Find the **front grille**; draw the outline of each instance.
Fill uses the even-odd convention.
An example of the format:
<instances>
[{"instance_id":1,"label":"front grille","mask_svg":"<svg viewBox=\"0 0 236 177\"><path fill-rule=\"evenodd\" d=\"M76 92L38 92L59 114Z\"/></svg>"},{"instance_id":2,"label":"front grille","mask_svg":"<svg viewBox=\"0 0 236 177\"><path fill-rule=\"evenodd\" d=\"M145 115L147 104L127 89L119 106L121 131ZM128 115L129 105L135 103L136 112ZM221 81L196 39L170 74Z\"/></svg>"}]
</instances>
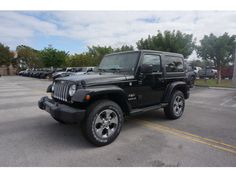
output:
<instances>
[{"instance_id":1,"label":"front grille","mask_svg":"<svg viewBox=\"0 0 236 177\"><path fill-rule=\"evenodd\" d=\"M56 81L54 88L54 90L53 97L60 100L65 101L67 102L68 100L68 94L69 88L71 84L70 82L64 81Z\"/></svg>"}]
</instances>

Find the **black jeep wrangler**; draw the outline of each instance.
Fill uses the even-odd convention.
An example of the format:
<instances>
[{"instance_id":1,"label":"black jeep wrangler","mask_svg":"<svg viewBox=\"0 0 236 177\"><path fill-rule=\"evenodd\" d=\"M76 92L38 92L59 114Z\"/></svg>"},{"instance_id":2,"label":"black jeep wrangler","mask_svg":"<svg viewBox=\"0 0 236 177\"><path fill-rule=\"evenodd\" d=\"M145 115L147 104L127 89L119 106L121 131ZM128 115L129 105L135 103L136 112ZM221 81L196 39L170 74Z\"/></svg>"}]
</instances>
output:
<instances>
[{"instance_id":1,"label":"black jeep wrangler","mask_svg":"<svg viewBox=\"0 0 236 177\"><path fill-rule=\"evenodd\" d=\"M124 120L124 116L128 116L153 110L163 108L167 118L172 119L177 119L181 117L183 113L185 105L185 101L189 96L189 87L186 82L186 76L183 57L181 54L154 51L142 50L136 51L115 53L104 56L97 70L83 75L65 77L56 79L48 88L46 92L51 92L51 99L47 97L43 97L38 103L39 108L50 113L53 118L57 121L64 124L81 122L83 131L88 140L97 146L107 145L115 140L119 134Z\"/></svg>"}]
</instances>

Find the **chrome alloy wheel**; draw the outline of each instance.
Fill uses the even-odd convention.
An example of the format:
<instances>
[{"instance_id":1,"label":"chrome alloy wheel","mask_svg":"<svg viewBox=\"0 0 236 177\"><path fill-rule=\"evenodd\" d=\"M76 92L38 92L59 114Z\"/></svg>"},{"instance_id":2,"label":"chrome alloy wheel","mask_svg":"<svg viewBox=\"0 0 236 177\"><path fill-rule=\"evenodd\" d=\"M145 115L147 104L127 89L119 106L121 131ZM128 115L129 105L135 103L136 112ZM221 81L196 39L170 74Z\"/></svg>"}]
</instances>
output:
<instances>
[{"instance_id":1,"label":"chrome alloy wheel","mask_svg":"<svg viewBox=\"0 0 236 177\"><path fill-rule=\"evenodd\" d=\"M118 126L118 116L116 112L111 109L105 109L100 112L95 119L95 121L93 125L93 128L96 135L100 138L104 139L108 138L112 136L116 130Z\"/></svg>"},{"instance_id":2,"label":"chrome alloy wheel","mask_svg":"<svg viewBox=\"0 0 236 177\"><path fill-rule=\"evenodd\" d=\"M176 96L176 97L173 104L173 110L175 115L178 116L182 114L184 106L184 98L180 96Z\"/></svg>"}]
</instances>

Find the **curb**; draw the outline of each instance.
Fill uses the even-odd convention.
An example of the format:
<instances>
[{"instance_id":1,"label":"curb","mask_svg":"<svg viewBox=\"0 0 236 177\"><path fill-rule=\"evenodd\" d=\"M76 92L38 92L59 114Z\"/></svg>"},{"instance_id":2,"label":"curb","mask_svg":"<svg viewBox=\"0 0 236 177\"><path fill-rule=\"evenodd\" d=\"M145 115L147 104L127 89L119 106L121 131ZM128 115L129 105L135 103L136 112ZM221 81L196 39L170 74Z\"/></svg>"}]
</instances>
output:
<instances>
[{"instance_id":1,"label":"curb","mask_svg":"<svg viewBox=\"0 0 236 177\"><path fill-rule=\"evenodd\" d=\"M195 85L195 87L199 87L202 88L200 87L206 88L218 90L225 90L236 91L236 88L232 88L222 87L210 87L206 85L207 86L201 85Z\"/></svg>"},{"instance_id":2,"label":"curb","mask_svg":"<svg viewBox=\"0 0 236 177\"><path fill-rule=\"evenodd\" d=\"M218 87L209 87L210 89L223 90L227 90L236 91L236 88L232 88Z\"/></svg>"}]
</instances>

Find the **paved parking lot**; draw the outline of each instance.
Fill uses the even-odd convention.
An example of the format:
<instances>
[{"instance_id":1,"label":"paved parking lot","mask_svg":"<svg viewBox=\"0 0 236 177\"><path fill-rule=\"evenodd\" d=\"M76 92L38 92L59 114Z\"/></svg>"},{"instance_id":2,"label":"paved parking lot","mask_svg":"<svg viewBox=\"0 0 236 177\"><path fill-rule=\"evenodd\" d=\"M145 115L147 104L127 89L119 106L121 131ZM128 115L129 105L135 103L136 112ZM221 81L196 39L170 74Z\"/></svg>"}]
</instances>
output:
<instances>
[{"instance_id":1,"label":"paved parking lot","mask_svg":"<svg viewBox=\"0 0 236 177\"><path fill-rule=\"evenodd\" d=\"M191 92L190 99L186 101L186 106L184 115L181 119L172 121L166 120L162 110L153 111L141 115L126 119L122 132L116 141L110 145L98 148L91 145L82 136L79 125L61 125L54 121L48 113L38 109L37 104L38 99L46 94L45 89L49 85L50 81L14 76L0 77L0 166L236 166L236 91L232 90L226 90L202 88L194 88Z\"/></svg>"}]
</instances>

